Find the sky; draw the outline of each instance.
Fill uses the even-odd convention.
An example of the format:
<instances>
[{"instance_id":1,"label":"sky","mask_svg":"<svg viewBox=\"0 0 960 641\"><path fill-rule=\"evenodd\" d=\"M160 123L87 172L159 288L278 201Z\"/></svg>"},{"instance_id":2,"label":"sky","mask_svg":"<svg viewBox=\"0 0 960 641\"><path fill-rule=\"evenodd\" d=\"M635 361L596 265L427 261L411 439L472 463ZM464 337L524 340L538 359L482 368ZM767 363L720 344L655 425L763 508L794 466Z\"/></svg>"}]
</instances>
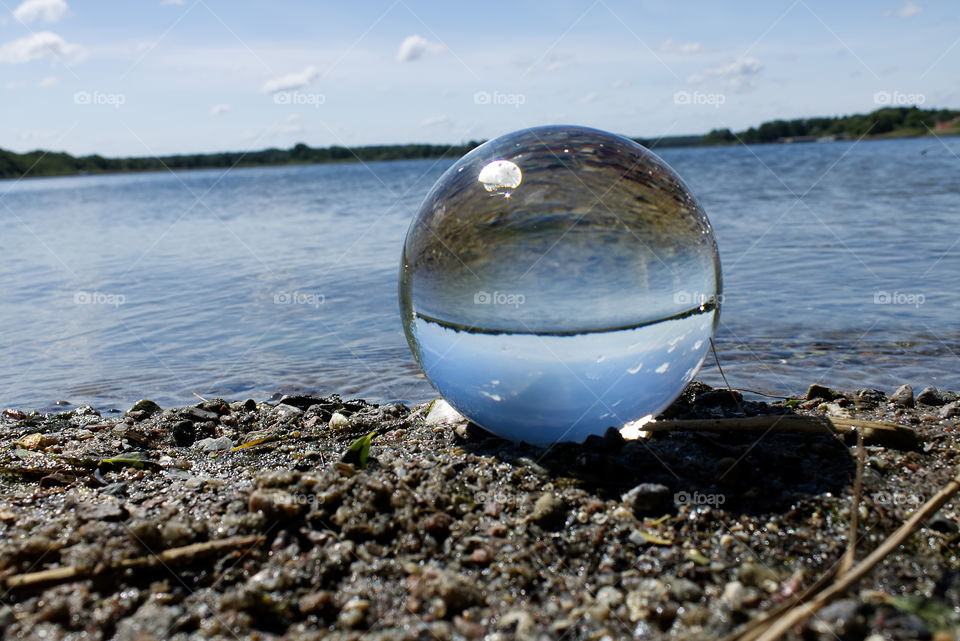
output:
<instances>
[{"instance_id":1,"label":"sky","mask_svg":"<svg viewBox=\"0 0 960 641\"><path fill-rule=\"evenodd\" d=\"M861 113L889 104L938 108L960 108L960 20L954 2L925 0L716 2L711 0L463 2L284 0L0 0L0 148L18 151L43 149L109 156L136 156L287 148L300 142L313 146L409 143L455 143L489 138L524 127L558 123L591 126L634 137L705 133L718 127L738 131L771 119Z\"/></svg>"}]
</instances>

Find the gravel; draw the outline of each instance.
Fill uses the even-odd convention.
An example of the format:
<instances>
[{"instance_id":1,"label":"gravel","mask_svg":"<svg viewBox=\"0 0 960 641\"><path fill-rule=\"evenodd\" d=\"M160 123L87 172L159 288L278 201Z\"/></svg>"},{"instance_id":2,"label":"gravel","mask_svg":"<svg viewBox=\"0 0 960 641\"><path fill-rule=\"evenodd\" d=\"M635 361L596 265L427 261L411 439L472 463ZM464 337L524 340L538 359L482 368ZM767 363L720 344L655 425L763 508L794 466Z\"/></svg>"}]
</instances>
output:
<instances>
[{"instance_id":1,"label":"gravel","mask_svg":"<svg viewBox=\"0 0 960 641\"><path fill-rule=\"evenodd\" d=\"M3 492L0 496L0 576L6 586L0 609L0 629L5 639L321 639L717 639L812 584L837 563L846 548L855 462L853 446L832 437L812 434L660 433L626 442L616 433L545 449L506 442L448 415L445 424L427 424L431 406L375 405L358 400L297 395L274 404L213 399L189 408L160 409L143 400L125 415L103 416L90 407L50 414L6 410L0 419ZM747 400L694 382L663 418L705 418L830 412L913 427L923 439L915 452L867 445L858 558L862 558L953 476L958 449L955 395L942 389L914 396L902 388L888 398L879 390L840 391L813 385L806 398L770 403ZM842 599L790 635L794 638L955 638L960 627L960 571L957 503L952 501ZM71 566L75 576L11 590L9 577ZM366 467L341 462L352 442L375 431Z\"/></svg>"}]
</instances>

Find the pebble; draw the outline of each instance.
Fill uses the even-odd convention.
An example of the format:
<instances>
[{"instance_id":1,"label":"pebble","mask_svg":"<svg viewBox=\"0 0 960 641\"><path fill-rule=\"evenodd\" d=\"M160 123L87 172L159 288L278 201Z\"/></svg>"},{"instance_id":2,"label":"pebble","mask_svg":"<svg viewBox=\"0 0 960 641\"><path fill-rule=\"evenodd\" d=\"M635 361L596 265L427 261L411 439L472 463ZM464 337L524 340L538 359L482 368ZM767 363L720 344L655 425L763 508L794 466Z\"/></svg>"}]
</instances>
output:
<instances>
[{"instance_id":1,"label":"pebble","mask_svg":"<svg viewBox=\"0 0 960 641\"><path fill-rule=\"evenodd\" d=\"M228 437L222 437L218 438L206 438L193 443L193 448L203 451L213 452L229 450L234 447L233 441Z\"/></svg>"},{"instance_id":2,"label":"pebble","mask_svg":"<svg viewBox=\"0 0 960 641\"><path fill-rule=\"evenodd\" d=\"M248 502L248 512L262 512L271 521L285 520L294 518L303 512L305 507L301 502L296 501L294 496L288 492L275 489L258 489L251 493Z\"/></svg>"},{"instance_id":3,"label":"pebble","mask_svg":"<svg viewBox=\"0 0 960 641\"><path fill-rule=\"evenodd\" d=\"M180 415L184 418L193 422L219 421L219 414L193 406L180 409Z\"/></svg>"},{"instance_id":4,"label":"pebble","mask_svg":"<svg viewBox=\"0 0 960 641\"><path fill-rule=\"evenodd\" d=\"M776 572L768 567L751 562L747 562L742 564L738 573L738 578L745 586L756 587L760 587L768 581L778 582L779 578Z\"/></svg>"},{"instance_id":5,"label":"pebble","mask_svg":"<svg viewBox=\"0 0 960 641\"><path fill-rule=\"evenodd\" d=\"M285 421L293 420L298 418L303 415L304 410L294 406L281 403L275 407L275 411L278 417Z\"/></svg>"},{"instance_id":6,"label":"pebble","mask_svg":"<svg viewBox=\"0 0 960 641\"><path fill-rule=\"evenodd\" d=\"M822 399L826 401L831 401L843 395L840 393L825 386L817 384L811 384L808 389L805 396L806 400L818 399Z\"/></svg>"},{"instance_id":7,"label":"pebble","mask_svg":"<svg viewBox=\"0 0 960 641\"><path fill-rule=\"evenodd\" d=\"M668 580L669 586L668 590L670 595L677 601L699 601L703 595L703 588L696 583L686 578L673 578Z\"/></svg>"},{"instance_id":8,"label":"pebble","mask_svg":"<svg viewBox=\"0 0 960 641\"><path fill-rule=\"evenodd\" d=\"M953 401L943 406L940 411L939 416L942 418L950 418L960 416L960 401Z\"/></svg>"},{"instance_id":9,"label":"pebble","mask_svg":"<svg viewBox=\"0 0 960 641\"><path fill-rule=\"evenodd\" d=\"M317 614L322 614L332 609L334 600L332 592L325 590L307 593L299 598L298 602L298 606L301 613L306 615Z\"/></svg>"},{"instance_id":10,"label":"pebble","mask_svg":"<svg viewBox=\"0 0 960 641\"><path fill-rule=\"evenodd\" d=\"M354 628L358 626L363 622L366 612L369 608L370 602L364 599L357 597L353 597L344 605L338 617L338 624L347 628Z\"/></svg>"},{"instance_id":11,"label":"pebble","mask_svg":"<svg viewBox=\"0 0 960 641\"><path fill-rule=\"evenodd\" d=\"M196 441L196 428L192 422L184 420L175 424L172 429L172 433L174 440L178 446L185 447L191 446Z\"/></svg>"},{"instance_id":12,"label":"pebble","mask_svg":"<svg viewBox=\"0 0 960 641\"><path fill-rule=\"evenodd\" d=\"M557 529L565 523L568 508L565 502L557 496L551 492L545 492L539 497L534 506L530 519L545 529Z\"/></svg>"},{"instance_id":13,"label":"pebble","mask_svg":"<svg viewBox=\"0 0 960 641\"><path fill-rule=\"evenodd\" d=\"M329 420L329 426L331 429L338 430L343 429L349 426L349 419L345 416L338 412L334 412Z\"/></svg>"},{"instance_id":14,"label":"pebble","mask_svg":"<svg viewBox=\"0 0 960 641\"><path fill-rule=\"evenodd\" d=\"M673 495L667 486L655 483L641 483L622 495L621 500L629 506L637 517L650 516L658 516L667 512L672 507Z\"/></svg>"},{"instance_id":15,"label":"pebble","mask_svg":"<svg viewBox=\"0 0 960 641\"><path fill-rule=\"evenodd\" d=\"M149 416L162 411L162 408L156 403L148 399L141 399L134 404L129 411L128 414L135 412L144 412L146 416Z\"/></svg>"},{"instance_id":16,"label":"pebble","mask_svg":"<svg viewBox=\"0 0 960 641\"><path fill-rule=\"evenodd\" d=\"M129 516L129 512L120 503L112 499L99 503L82 503L77 506L77 514L82 519L90 521L120 521L124 520Z\"/></svg>"},{"instance_id":17,"label":"pebble","mask_svg":"<svg viewBox=\"0 0 960 641\"><path fill-rule=\"evenodd\" d=\"M932 406L941 406L958 400L958 395L952 392L930 386L924 389L917 395L916 402L922 404Z\"/></svg>"},{"instance_id":18,"label":"pebble","mask_svg":"<svg viewBox=\"0 0 960 641\"><path fill-rule=\"evenodd\" d=\"M908 384L904 384L893 393L889 399L892 404L898 407L911 408L915 406L914 394L912 386Z\"/></svg>"}]
</instances>

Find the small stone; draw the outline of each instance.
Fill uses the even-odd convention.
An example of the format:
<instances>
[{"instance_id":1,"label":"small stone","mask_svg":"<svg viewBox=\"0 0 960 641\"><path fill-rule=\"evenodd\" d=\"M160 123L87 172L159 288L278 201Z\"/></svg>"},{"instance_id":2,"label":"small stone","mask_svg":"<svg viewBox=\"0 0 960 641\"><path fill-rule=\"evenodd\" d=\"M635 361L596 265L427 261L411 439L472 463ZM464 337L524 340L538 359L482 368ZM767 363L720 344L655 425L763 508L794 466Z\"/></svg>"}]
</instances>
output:
<instances>
[{"instance_id":1,"label":"small stone","mask_svg":"<svg viewBox=\"0 0 960 641\"><path fill-rule=\"evenodd\" d=\"M892 404L898 407L902 407L911 408L915 405L913 389L911 385L908 384L904 384L893 393L889 399Z\"/></svg>"},{"instance_id":2,"label":"small stone","mask_svg":"<svg viewBox=\"0 0 960 641\"><path fill-rule=\"evenodd\" d=\"M664 485L655 483L643 483L636 486L622 495L621 500L631 508L637 517L650 516L659 516L671 510L673 497L669 488Z\"/></svg>"},{"instance_id":3,"label":"small stone","mask_svg":"<svg viewBox=\"0 0 960 641\"><path fill-rule=\"evenodd\" d=\"M442 512L435 512L422 519L421 524L421 529L426 533L432 536L437 540L442 542L449 536L451 526L455 520L449 515Z\"/></svg>"},{"instance_id":4,"label":"small stone","mask_svg":"<svg viewBox=\"0 0 960 641\"><path fill-rule=\"evenodd\" d=\"M412 592L415 597L430 601L437 600L442 604L445 613L453 614L476 605L480 605L484 603L483 595L475 581L456 573L438 568L429 568L423 573Z\"/></svg>"},{"instance_id":5,"label":"small stone","mask_svg":"<svg viewBox=\"0 0 960 641\"><path fill-rule=\"evenodd\" d=\"M668 581L669 585L668 592L676 600L681 602L692 601L699 601L703 595L703 588L696 583L688 579L682 578L673 578Z\"/></svg>"},{"instance_id":6,"label":"small stone","mask_svg":"<svg viewBox=\"0 0 960 641\"><path fill-rule=\"evenodd\" d=\"M334 412L331 417L329 421L329 426L331 429L338 430L343 429L349 426L349 419L345 416L338 412Z\"/></svg>"},{"instance_id":7,"label":"small stone","mask_svg":"<svg viewBox=\"0 0 960 641\"><path fill-rule=\"evenodd\" d=\"M760 587L767 581L779 582L779 577L775 571L765 566L750 562L746 562L741 565L738 575L738 579L746 586L756 587Z\"/></svg>"},{"instance_id":8,"label":"small stone","mask_svg":"<svg viewBox=\"0 0 960 641\"><path fill-rule=\"evenodd\" d=\"M192 422L184 420L175 424L172 429L172 433L174 440L178 446L185 447L191 446L196 441L196 428Z\"/></svg>"},{"instance_id":9,"label":"small stone","mask_svg":"<svg viewBox=\"0 0 960 641\"><path fill-rule=\"evenodd\" d=\"M919 393L916 398L916 402L922 404L932 406L942 406L957 401L959 397L955 393L945 390L937 388L931 386L926 388Z\"/></svg>"},{"instance_id":10,"label":"small stone","mask_svg":"<svg viewBox=\"0 0 960 641\"><path fill-rule=\"evenodd\" d=\"M538 499L531 514L531 520L545 529L556 529L562 526L566 520L567 506L564 501L551 492L545 492Z\"/></svg>"},{"instance_id":11,"label":"small stone","mask_svg":"<svg viewBox=\"0 0 960 641\"><path fill-rule=\"evenodd\" d=\"M275 489L259 489L252 492L248 501L248 512L263 512L269 521L281 521L294 518L303 513L305 506L296 500L294 496L288 492Z\"/></svg>"},{"instance_id":12,"label":"small stone","mask_svg":"<svg viewBox=\"0 0 960 641\"><path fill-rule=\"evenodd\" d=\"M134 404L129 411L128 414L132 412L144 412L146 416L149 416L162 411L162 408L156 403L148 399L141 399Z\"/></svg>"},{"instance_id":13,"label":"small stone","mask_svg":"<svg viewBox=\"0 0 960 641\"><path fill-rule=\"evenodd\" d=\"M730 604L731 608L735 611L742 609L746 595L746 587L739 581L733 581L726 584L723 591L722 598Z\"/></svg>"},{"instance_id":14,"label":"small stone","mask_svg":"<svg viewBox=\"0 0 960 641\"><path fill-rule=\"evenodd\" d=\"M486 565L490 563L491 557L489 550L482 547L476 549L471 553L470 558L471 562L481 565Z\"/></svg>"},{"instance_id":15,"label":"small stone","mask_svg":"<svg viewBox=\"0 0 960 641\"><path fill-rule=\"evenodd\" d=\"M430 426L452 425L469 420L455 409L444 399L437 399L431 404L430 409L425 419L425 423Z\"/></svg>"},{"instance_id":16,"label":"small stone","mask_svg":"<svg viewBox=\"0 0 960 641\"><path fill-rule=\"evenodd\" d=\"M815 618L810 619L809 626L821 634L827 634L834 638L862 638L865 626L865 620L860 611L860 604L854 599L843 599L830 604L821 609Z\"/></svg>"},{"instance_id":17,"label":"small stone","mask_svg":"<svg viewBox=\"0 0 960 641\"><path fill-rule=\"evenodd\" d=\"M960 416L960 401L954 401L947 404L942 407L939 414L941 418L950 418Z\"/></svg>"},{"instance_id":18,"label":"small stone","mask_svg":"<svg viewBox=\"0 0 960 641\"><path fill-rule=\"evenodd\" d=\"M534 630L535 624L533 618L528 612L521 610L515 610L506 613L500 620L500 624L502 628L507 629L513 627L515 638L522 639L529 637Z\"/></svg>"},{"instance_id":19,"label":"small stone","mask_svg":"<svg viewBox=\"0 0 960 641\"><path fill-rule=\"evenodd\" d=\"M960 529L955 521L950 519L940 512L938 512L925 523L926 527L938 532L945 534L956 534Z\"/></svg>"},{"instance_id":20,"label":"small stone","mask_svg":"<svg viewBox=\"0 0 960 641\"><path fill-rule=\"evenodd\" d=\"M203 451L213 452L220 451L225 451L234 447L233 441L227 437L223 437L219 438L208 438L197 441L193 444L194 448Z\"/></svg>"},{"instance_id":21,"label":"small stone","mask_svg":"<svg viewBox=\"0 0 960 641\"><path fill-rule=\"evenodd\" d=\"M369 608L371 602L357 597L352 597L343 607L338 617L338 624L347 628L353 628L357 627L363 622L366 612Z\"/></svg>"},{"instance_id":22,"label":"small stone","mask_svg":"<svg viewBox=\"0 0 960 641\"><path fill-rule=\"evenodd\" d=\"M293 406L281 403L275 407L275 412L282 420L287 421L296 419L303 415L304 410L298 408Z\"/></svg>"},{"instance_id":23,"label":"small stone","mask_svg":"<svg viewBox=\"0 0 960 641\"><path fill-rule=\"evenodd\" d=\"M816 399L822 399L826 401L831 401L841 396L840 393L825 386L817 384L812 384L808 389L805 397L807 400Z\"/></svg>"},{"instance_id":24,"label":"small stone","mask_svg":"<svg viewBox=\"0 0 960 641\"><path fill-rule=\"evenodd\" d=\"M215 422L219 422L219 414L196 407L187 407L180 410L180 415L185 419L195 422L206 422L210 421Z\"/></svg>"},{"instance_id":25,"label":"small stone","mask_svg":"<svg viewBox=\"0 0 960 641\"><path fill-rule=\"evenodd\" d=\"M617 452L623 447L626 442L626 440L618 429L614 427L609 427L604 434L603 439L603 450L607 452Z\"/></svg>"},{"instance_id":26,"label":"small stone","mask_svg":"<svg viewBox=\"0 0 960 641\"><path fill-rule=\"evenodd\" d=\"M486 627L474 621L470 621L459 615L456 615L453 620L454 627L460 634L469 639L480 639L484 637L486 633Z\"/></svg>"},{"instance_id":27,"label":"small stone","mask_svg":"<svg viewBox=\"0 0 960 641\"><path fill-rule=\"evenodd\" d=\"M312 592L301 596L298 601L298 606L301 614L308 615L314 614L319 615L327 614L333 607L333 593L326 590Z\"/></svg>"},{"instance_id":28,"label":"small stone","mask_svg":"<svg viewBox=\"0 0 960 641\"><path fill-rule=\"evenodd\" d=\"M15 420L22 420L26 418L26 414L20 410L9 408L3 410L2 415L5 417Z\"/></svg>"},{"instance_id":29,"label":"small stone","mask_svg":"<svg viewBox=\"0 0 960 641\"><path fill-rule=\"evenodd\" d=\"M129 516L129 512L120 503L115 500L110 500L100 503L94 503L90 502L82 503L77 506L77 514L82 519L90 521L120 521L124 520Z\"/></svg>"},{"instance_id":30,"label":"small stone","mask_svg":"<svg viewBox=\"0 0 960 641\"><path fill-rule=\"evenodd\" d=\"M618 589L612 586L602 586L597 592L595 599L596 601L611 610L616 609L624 600L624 594Z\"/></svg>"}]
</instances>

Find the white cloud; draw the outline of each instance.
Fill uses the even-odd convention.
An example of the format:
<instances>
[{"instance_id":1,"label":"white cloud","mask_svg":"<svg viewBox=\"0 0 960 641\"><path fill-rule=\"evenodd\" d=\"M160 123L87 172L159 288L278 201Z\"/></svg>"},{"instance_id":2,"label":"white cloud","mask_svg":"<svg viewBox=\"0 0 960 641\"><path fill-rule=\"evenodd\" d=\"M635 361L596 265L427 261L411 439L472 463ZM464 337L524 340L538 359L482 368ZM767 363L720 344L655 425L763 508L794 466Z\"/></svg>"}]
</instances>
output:
<instances>
[{"instance_id":1,"label":"white cloud","mask_svg":"<svg viewBox=\"0 0 960 641\"><path fill-rule=\"evenodd\" d=\"M47 22L55 22L61 18L67 10L68 6L64 0L26 0L13 11L14 17L18 20L25 23L31 22L40 18Z\"/></svg>"},{"instance_id":2,"label":"white cloud","mask_svg":"<svg viewBox=\"0 0 960 641\"><path fill-rule=\"evenodd\" d=\"M309 66L301 72L297 73L291 73L284 76L267 81L261 88L261 93L273 93L281 91L290 91L300 89L308 85L319 76L318 70L313 66Z\"/></svg>"},{"instance_id":3,"label":"white cloud","mask_svg":"<svg viewBox=\"0 0 960 641\"><path fill-rule=\"evenodd\" d=\"M659 49L661 52L673 54L675 53L684 54L690 54L697 53L702 51L702 47L701 43L694 42L686 43L675 43L672 38L667 38L662 44Z\"/></svg>"},{"instance_id":4,"label":"white cloud","mask_svg":"<svg viewBox=\"0 0 960 641\"><path fill-rule=\"evenodd\" d=\"M922 11L922 7L911 1L907 1L903 6L896 10L895 14L902 19L908 19L918 14Z\"/></svg>"},{"instance_id":5,"label":"white cloud","mask_svg":"<svg viewBox=\"0 0 960 641\"><path fill-rule=\"evenodd\" d=\"M597 93L593 91L587 93L580 98L578 102L585 104L593 102L597 97Z\"/></svg>"},{"instance_id":6,"label":"white cloud","mask_svg":"<svg viewBox=\"0 0 960 641\"><path fill-rule=\"evenodd\" d=\"M727 85L734 90L748 89L750 85L751 78L762 70L763 66L757 58L744 58L728 64L710 67L697 74L692 75L686 80L692 84L699 84L711 78L718 78L726 81Z\"/></svg>"},{"instance_id":7,"label":"white cloud","mask_svg":"<svg viewBox=\"0 0 960 641\"><path fill-rule=\"evenodd\" d=\"M404 39L399 48L396 55L396 61L401 63L414 61L429 53L436 53L443 50L443 46L429 41L416 33Z\"/></svg>"},{"instance_id":8,"label":"white cloud","mask_svg":"<svg viewBox=\"0 0 960 641\"><path fill-rule=\"evenodd\" d=\"M38 86L41 87L50 87L55 85L58 81L57 77L53 76L48 76L39 81Z\"/></svg>"},{"instance_id":9,"label":"white cloud","mask_svg":"<svg viewBox=\"0 0 960 641\"><path fill-rule=\"evenodd\" d=\"M425 118L420 123L420 127L436 127L454 124L449 115L438 115Z\"/></svg>"},{"instance_id":10,"label":"white cloud","mask_svg":"<svg viewBox=\"0 0 960 641\"><path fill-rule=\"evenodd\" d=\"M183 5L185 4L185 0L162 0L161 4L164 5Z\"/></svg>"},{"instance_id":11,"label":"white cloud","mask_svg":"<svg viewBox=\"0 0 960 641\"><path fill-rule=\"evenodd\" d=\"M218 116L226 113L231 110L231 106L226 104L219 104L212 107L209 111L210 115L214 116Z\"/></svg>"},{"instance_id":12,"label":"white cloud","mask_svg":"<svg viewBox=\"0 0 960 641\"><path fill-rule=\"evenodd\" d=\"M67 59L76 62L83 54L83 49L79 46L70 44L57 34L45 31L35 33L0 46L0 63L18 64L45 58L60 60Z\"/></svg>"}]
</instances>

